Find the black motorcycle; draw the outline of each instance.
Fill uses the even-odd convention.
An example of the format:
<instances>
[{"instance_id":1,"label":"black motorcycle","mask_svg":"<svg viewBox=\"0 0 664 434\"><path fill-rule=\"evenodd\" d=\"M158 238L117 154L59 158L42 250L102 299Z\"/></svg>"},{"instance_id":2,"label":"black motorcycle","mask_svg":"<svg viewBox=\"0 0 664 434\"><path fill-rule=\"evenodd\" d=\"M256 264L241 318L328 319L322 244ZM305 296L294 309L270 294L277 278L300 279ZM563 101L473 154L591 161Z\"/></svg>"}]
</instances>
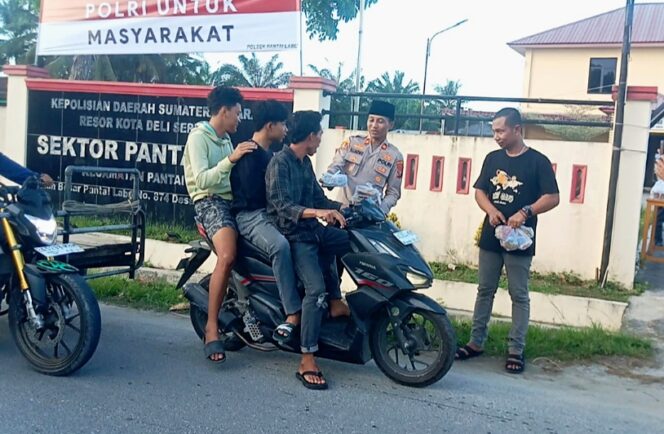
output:
<instances>
[{"instance_id":1,"label":"black motorcycle","mask_svg":"<svg viewBox=\"0 0 664 434\"><path fill-rule=\"evenodd\" d=\"M79 369L91 358L99 342L101 323L99 307L91 289L75 267L52 259L58 256L82 251L78 246L71 244L56 244L57 226L49 196L41 187L37 177L28 179L22 187L0 186L0 220L2 227L0 234L0 292L0 306L5 300L9 308L0 311L0 315L8 313L8 322L12 336L19 350L36 371L62 377Z\"/></svg>"},{"instance_id":2,"label":"black motorcycle","mask_svg":"<svg viewBox=\"0 0 664 434\"><path fill-rule=\"evenodd\" d=\"M345 296L352 315L346 318L325 319L321 329L318 356L351 363L364 364L373 358L379 367L388 377L401 384L418 387L431 385L443 377L452 366L456 347L455 333L444 309L433 300L413 291L432 286L433 273L413 244L413 234L408 231L401 231L389 221L373 202L365 201L344 210L352 251L341 258L344 267L358 288ZM282 345L272 339L273 331L285 318L269 259L260 251L244 240L240 238L236 263L229 284L228 292L219 315L221 336L227 350L236 351L246 346L265 351L279 348L291 352L299 352L299 341L296 337L288 344ZM203 338L207 315L209 275L197 284L185 283L209 256L213 245L200 223L197 228L203 237L202 241L194 242L186 251L190 256L181 260L178 269L185 269L177 288L184 287L184 295L190 302L190 315L193 326L199 337Z\"/></svg>"}]
</instances>

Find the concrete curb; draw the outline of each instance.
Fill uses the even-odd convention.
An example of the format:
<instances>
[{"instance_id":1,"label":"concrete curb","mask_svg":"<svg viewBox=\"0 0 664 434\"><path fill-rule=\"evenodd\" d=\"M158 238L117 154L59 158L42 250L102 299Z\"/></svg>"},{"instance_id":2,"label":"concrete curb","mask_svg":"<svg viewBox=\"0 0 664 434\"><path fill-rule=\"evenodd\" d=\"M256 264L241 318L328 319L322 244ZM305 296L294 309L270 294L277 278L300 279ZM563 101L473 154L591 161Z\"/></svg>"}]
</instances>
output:
<instances>
[{"instance_id":1,"label":"concrete curb","mask_svg":"<svg viewBox=\"0 0 664 434\"><path fill-rule=\"evenodd\" d=\"M600 326L606 330L616 331L621 329L623 316L629 303L563 295L555 295L531 292L531 321L548 324L584 327ZM451 309L472 312L474 305L477 284L436 280L432 287L421 292ZM145 261L150 267L168 270L174 270L181 258L186 257L185 250L189 245L172 243L147 239ZM495 297L493 313L500 316L511 317L511 302L508 292L500 288ZM203 273L212 273L216 258L212 255L203 265L199 271ZM353 290L352 281L347 277L343 279L342 288L345 292ZM98 236L126 241L127 237L104 234Z\"/></svg>"}]
</instances>

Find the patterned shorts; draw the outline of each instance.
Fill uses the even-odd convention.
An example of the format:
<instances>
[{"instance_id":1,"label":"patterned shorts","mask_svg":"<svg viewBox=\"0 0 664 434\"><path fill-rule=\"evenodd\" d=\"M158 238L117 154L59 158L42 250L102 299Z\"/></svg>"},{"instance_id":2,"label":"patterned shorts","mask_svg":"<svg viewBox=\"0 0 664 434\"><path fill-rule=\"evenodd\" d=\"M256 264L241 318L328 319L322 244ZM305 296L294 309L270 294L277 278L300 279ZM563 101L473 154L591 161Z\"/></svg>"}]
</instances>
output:
<instances>
[{"instance_id":1,"label":"patterned shorts","mask_svg":"<svg viewBox=\"0 0 664 434\"><path fill-rule=\"evenodd\" d=\"M202 224L208 235L211 238L220 230L225 227L230 228L237 232L238 231L235 219L231 212L231 202L216 196L211 196L199 200L194 203L195 211L200 223Z\"/></svg>"}]
</instances>

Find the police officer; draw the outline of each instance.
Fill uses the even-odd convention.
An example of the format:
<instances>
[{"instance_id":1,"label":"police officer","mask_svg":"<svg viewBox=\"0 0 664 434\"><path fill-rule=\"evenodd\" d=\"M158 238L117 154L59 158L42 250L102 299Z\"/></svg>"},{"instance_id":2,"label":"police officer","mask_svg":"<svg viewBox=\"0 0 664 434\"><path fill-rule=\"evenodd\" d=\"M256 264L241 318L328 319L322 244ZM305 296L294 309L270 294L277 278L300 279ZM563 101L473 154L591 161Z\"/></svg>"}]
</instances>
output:
<instances>
[{"instance_id":1,"label":"police officer","mask_svg":"<svg viewBox=\"0 0 664 434\"><path fill-rule=\"evenodd\" d=\"M381 193L381 209L387 214L400 198L404 163L402 155L398 149L387 141L387 134L393 126L395 111L394 105L384 101L374 100L370 107L367 124L368 136L353 136L343 142L337 150L333 161L326 171L331 174L344 173L348 178L348 185L344 187L339 199L345 207L350 203L358 185L369 184Z\"/></svg>"}]
</instances>

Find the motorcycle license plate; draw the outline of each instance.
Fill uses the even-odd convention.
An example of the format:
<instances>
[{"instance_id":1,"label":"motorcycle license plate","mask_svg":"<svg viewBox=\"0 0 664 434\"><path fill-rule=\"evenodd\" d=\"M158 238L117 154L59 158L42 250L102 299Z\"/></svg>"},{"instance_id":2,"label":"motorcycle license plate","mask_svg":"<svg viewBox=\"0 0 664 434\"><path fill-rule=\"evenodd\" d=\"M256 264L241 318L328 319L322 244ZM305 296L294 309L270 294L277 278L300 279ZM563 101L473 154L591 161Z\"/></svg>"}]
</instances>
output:
<instances>
[{"instance_id":1,"label":"motorcycle license plate","mask_svg":"<svg viewBox=\"0 0 664 434\"><path fill-rule=\"evenodd\" d=\"M53 257L75 253L79 253L84 251L81 247L73 243L65 243L63 244L55 244L50 246L36 247L35 250L39 253L46 257Z\"/></svg>"},{"instance_id":2,"label":"motorcycle license plate","mask_svg":"<svg viewBox=\"0 0 664 434\"><path fill-rule=\"evenodd\" d=\"M418 238L416 234L409 230L401 230L403 231L394 232L394 236L404 245L410 245L418 241Z\"/></svg>"}]
</instances>

